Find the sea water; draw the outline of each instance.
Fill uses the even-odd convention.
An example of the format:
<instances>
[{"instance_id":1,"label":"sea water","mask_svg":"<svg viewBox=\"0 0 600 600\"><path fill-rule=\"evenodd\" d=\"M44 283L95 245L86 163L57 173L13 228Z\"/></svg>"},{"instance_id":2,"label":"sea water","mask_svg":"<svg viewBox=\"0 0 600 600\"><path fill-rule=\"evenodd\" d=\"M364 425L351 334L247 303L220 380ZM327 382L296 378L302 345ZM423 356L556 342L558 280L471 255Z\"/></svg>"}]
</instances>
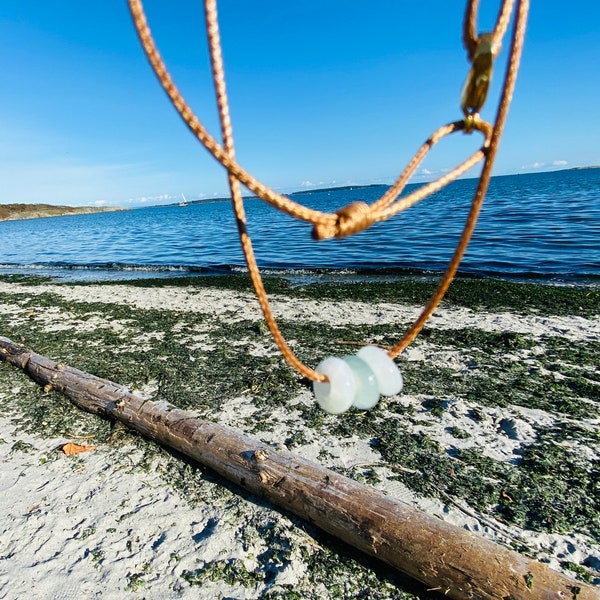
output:
<instances>
[{"instance_id":1,"label":"sea water","mask_svg":"<svg viewBox=\"0 0 600 600\"><path fill-rule=\"evenodd\" d=\"M177 206L164 206L117 212L0 222L0 273L42 274L68 280L105 279L244 271L245 264L230 203L224 200ZM493 177L476 229L460 268L461 274L595 284L600 283L600 168ZM418 274L436 274L446 267L463 229L477 180L462 179L401 214L347 239L315 242L311 237L311 225L291 218L255 198L245 200L249 230L260 267L289 276L302 273L341 276L397 277ZM374 202L387 187L376 185L304 192L291 195L292 200L329 213L354 201Z\"/></svg>"}]
</instances>

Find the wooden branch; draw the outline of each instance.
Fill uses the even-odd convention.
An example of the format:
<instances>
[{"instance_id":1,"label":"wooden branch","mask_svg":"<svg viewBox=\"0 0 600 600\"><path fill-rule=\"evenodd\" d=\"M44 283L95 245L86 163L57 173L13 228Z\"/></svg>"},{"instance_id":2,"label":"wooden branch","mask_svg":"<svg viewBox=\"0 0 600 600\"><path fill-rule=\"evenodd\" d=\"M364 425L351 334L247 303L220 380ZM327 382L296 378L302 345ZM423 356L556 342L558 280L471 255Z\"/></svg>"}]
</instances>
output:
<instances>
[{"instance_id":1,"label":"wooden branch","mask_svg":"<svg viewBox=\"0 0 600 600\"><path fill-rule=\"evenodd\" d=\"M64 365L19 346L0 336L0 359L19 367L38 383L65 394L76 406L89 412L120 421L151 439L185 454L231 481L308 521L359 549L382 560L450 598L494 600L600 600L599 588L570 579L540 563L415 509L407 504L389 497L369 486L354 481L286 451L278 450L227 427L201 420L191 412L178 409L162 401L145 401L123 386Z\"/></svg>"}]
</instances>

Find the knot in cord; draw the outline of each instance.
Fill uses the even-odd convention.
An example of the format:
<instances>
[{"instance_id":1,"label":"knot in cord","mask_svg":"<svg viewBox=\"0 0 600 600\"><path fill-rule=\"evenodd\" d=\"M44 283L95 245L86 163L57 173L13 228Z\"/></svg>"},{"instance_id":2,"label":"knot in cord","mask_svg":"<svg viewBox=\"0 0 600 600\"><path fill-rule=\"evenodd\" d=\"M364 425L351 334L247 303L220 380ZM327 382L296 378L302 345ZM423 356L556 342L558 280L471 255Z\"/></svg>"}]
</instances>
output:
<instances>
[{"instance_id":1,"label":"knot in cord","mask_svg":"<svg viewBox=\"0 0 600 600\"><path fill-rule=\"evenodd\" d=\"M354 202L336 211L334 220L314 224L312 236L317 240L321 240L346 237L359 232L369 227L373 222L369 205L363 202Z\"/></svg>"}]
</instances>

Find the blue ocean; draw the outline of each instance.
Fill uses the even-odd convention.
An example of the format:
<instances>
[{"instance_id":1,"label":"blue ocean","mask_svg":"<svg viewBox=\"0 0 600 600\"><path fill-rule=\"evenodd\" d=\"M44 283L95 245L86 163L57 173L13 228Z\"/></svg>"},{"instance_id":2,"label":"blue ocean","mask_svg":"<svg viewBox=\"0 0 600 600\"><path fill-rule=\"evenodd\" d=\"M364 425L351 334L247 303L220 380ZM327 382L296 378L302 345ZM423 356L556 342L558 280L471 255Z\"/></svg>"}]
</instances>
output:
<instances>
[{"instance_id":1,"label":"blue ocean","mask_svg":"<svg viewBox=\"0 0 600 600\"><path fill-rule=\"evenodd\" d=\"M118 212L0 222L0 274L40 274L66 281L120 279L243 272L245 265L229 200L144 208ZM535 281L600 285L600 169L580 169L541 173L493 177L478 224L459 271L466 276L489 276ZM463 228L477 180L463 178L414 207L349 239L315 242L311 237L311 225L295 220L252 197L245 201L249 227L260 268L289 277L386 278L435 275L445 269ZM376 185L305 192L291 195L295 201L329 213L353 201L373 202L387 187Z\"/></svg>"}]
</instances>

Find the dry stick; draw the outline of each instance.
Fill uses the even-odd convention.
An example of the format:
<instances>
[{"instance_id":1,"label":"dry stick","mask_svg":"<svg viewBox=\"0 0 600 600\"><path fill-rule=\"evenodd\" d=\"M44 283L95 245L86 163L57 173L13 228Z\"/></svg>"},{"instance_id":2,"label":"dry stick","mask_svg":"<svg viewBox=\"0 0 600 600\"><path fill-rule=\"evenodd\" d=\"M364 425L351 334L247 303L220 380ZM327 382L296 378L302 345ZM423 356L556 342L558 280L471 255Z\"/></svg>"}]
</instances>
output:
<instances>
[{"instance_id":1,"label":"dry stick","mask_svg":"<svg viewBox=\"0 0 600 600\"><path fill-rule=\"evenodd\" d=\"M568 600L600 600L598 589L571 579L538 562L422 512L405 503L389 497L369 486L352 480L286 451L275 449L230 428L201 420L191 412L178 409L168 403L143 400L123 386L64 365L17 345L7 338L0 337L0 359L19 367L38 383L63 393L78 407L92 413L122 422L147 437L186 455L253 493L306 520L355 547L380 559L451 598L459 599Z\"/></svg>"}]
</instances>

